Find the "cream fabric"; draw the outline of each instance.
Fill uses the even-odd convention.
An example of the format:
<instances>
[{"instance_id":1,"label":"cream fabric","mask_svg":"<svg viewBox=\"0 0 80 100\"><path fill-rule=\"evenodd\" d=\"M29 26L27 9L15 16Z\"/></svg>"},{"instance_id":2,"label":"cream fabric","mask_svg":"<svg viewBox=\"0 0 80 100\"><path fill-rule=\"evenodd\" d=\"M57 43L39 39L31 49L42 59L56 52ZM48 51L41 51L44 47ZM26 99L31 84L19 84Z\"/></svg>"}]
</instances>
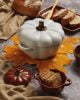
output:
<instances>
[{"instance_id":1,"label":"cream fabric","mask_svg":"<svg viewBox=\"0 0 80 100\"><path fill-rule=\"evenodd\" d=\"M16 14L14 10L13 11L11 7L12 3L8 0L0 0L0 40L7 39L13 35L13 34L17 32L18 29L28 17L26 16L22 16L18 14Z\"/></svg>"}]
</instances>

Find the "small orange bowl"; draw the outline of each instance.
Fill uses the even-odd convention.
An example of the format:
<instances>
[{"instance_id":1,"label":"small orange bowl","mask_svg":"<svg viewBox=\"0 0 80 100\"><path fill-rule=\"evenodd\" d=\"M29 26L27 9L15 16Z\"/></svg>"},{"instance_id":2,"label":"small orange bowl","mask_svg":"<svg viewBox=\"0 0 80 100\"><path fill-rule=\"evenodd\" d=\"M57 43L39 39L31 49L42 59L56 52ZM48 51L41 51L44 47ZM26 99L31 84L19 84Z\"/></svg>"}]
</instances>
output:
<instances>
[{"instance_id":1,"label":"small orange bowl","mask_svg":"<svg viewBox=\"0 0 80 100\"><path fill-rule=\"evenodd\" d=\"M76 59L77 62L80 63L80 45L76 46L76 48L74 50L74 55Z\"/></svg>"},{"instance_id":2,"label":"small orange bowl","mask_svg":"<svg viewBox=\"0 0 80 100\"><path fill-rule=\"evenodd\" d=\"M50 71L61 73L60 74L62 79L62 84L60 86L54 87L51 86L51 87L47 85L45 84L47 83L43 83L41 79L39 74L35 74L35 78L38 80L41 87L44 92L48 94L57 94L61 93L61 91L65 88L63 87L71 85L72 81L66 77L66 75L62 72L58 70L54 69Z\"/></svg>"}]
</instances>

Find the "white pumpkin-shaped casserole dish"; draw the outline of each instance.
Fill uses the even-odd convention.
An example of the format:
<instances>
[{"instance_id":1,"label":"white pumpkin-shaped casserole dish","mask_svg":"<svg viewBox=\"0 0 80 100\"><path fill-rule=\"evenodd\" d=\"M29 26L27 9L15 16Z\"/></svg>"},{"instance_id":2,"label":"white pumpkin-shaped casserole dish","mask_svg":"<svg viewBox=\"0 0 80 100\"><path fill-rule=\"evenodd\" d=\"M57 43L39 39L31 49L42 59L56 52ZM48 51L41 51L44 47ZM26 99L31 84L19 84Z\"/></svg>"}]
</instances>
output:
<instances>
[{"instance_id":1,"label":"white pumpkin-shaped casserole dish","mask_svg":"<svg viewBox=\"0 0 80 100\"><path fill-rule=\"evenodd\" d=\"M56 53L61 44L62 41L64 37L64 32L61 25L58 23L51 21L53 20L47 19L35 18L37 19L31 20L30 20L24 23L19 30L18 34L20 43L19 46L19 48L29 56L35 59L46 59L50 57L53 57Z\"/></svg>"}]
</instances>

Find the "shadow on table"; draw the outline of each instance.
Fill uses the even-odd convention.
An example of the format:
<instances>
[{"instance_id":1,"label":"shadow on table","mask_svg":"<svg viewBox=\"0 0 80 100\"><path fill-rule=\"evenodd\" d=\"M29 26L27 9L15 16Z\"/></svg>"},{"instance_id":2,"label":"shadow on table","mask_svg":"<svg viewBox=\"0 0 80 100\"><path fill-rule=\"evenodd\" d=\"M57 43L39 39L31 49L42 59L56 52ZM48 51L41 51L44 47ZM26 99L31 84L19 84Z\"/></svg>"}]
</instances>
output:
<instances>
[{"instance_id":1,"label":"shadow on table","mask_svg":"<svg viewBox=\"0 0 80 100\"><path fill-rule=\"evenodd\" d=\"M65 32L66 36L71 37L69 36L74 36L80 33L79 32L79 31L72 32L66 31Z\"/></svg>"},{"instance_id":2,"label":"shadow on table","mask_svg":"<svg viewBox=\"0 0 80 100\"><path fill-rule=\"evenodd\" d=\"M75 74L80 77L80 63L79 63L75 61L74 61L71 67L71 71Z\"/></svg>"},{"instance_id":3,"label":"shadow on table","mask_svg":"<svg viewBox=\"0 0 80 100\"><path fill-rule=\"evenodd\" d=\"M68 96L67 95L63 93L63 91L59 94L55 95L57 94L50 95L46 93L44 93L42 89L41 90L40 85L37 89L37 92L39 96L53 96L61 98L61 100L68 100Z\"/></svg>"}]
</instances>

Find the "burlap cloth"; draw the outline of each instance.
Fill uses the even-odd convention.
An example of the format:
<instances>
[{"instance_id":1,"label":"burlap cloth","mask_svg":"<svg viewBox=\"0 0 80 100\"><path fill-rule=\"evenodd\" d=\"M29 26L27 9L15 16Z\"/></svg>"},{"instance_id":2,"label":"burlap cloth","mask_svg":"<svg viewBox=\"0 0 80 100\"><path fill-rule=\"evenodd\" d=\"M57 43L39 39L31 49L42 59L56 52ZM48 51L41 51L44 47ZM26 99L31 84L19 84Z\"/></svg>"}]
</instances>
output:
<instances>
[{"instance_id":1,"label":"burlap cloth","mask_svg":"<svg viewBox=\"0 0 80 100\"><path fill-rule=\"evenodd\" d=\"M34 85L33 87L31 82L28 86L19 85L21 86L16 86L5 84L3 79L4 75L7 71L7 70L11 68L11 66L8 62L7 64L7 61L2 58L0 58L0 100L63 100L56 97L50 96L39 96L38 92L37 91L34 87Z\"/></svg>"},{"instance_id":2,"label":"burlap cloth","mask_svg":"<svg viewBox=\"0 0 80 100\"><path fill-rule=\"evenodd\" d=\"M29 17L20 15L19 14L15 14L17 13L13 10L12 9L11 7L12 3L10 0L0 0L0 42L2 40L6 40L12 36L12 35L16 33L18 29L23 23L26 19L29 19Z\"/></svg>"}]
</instances>

